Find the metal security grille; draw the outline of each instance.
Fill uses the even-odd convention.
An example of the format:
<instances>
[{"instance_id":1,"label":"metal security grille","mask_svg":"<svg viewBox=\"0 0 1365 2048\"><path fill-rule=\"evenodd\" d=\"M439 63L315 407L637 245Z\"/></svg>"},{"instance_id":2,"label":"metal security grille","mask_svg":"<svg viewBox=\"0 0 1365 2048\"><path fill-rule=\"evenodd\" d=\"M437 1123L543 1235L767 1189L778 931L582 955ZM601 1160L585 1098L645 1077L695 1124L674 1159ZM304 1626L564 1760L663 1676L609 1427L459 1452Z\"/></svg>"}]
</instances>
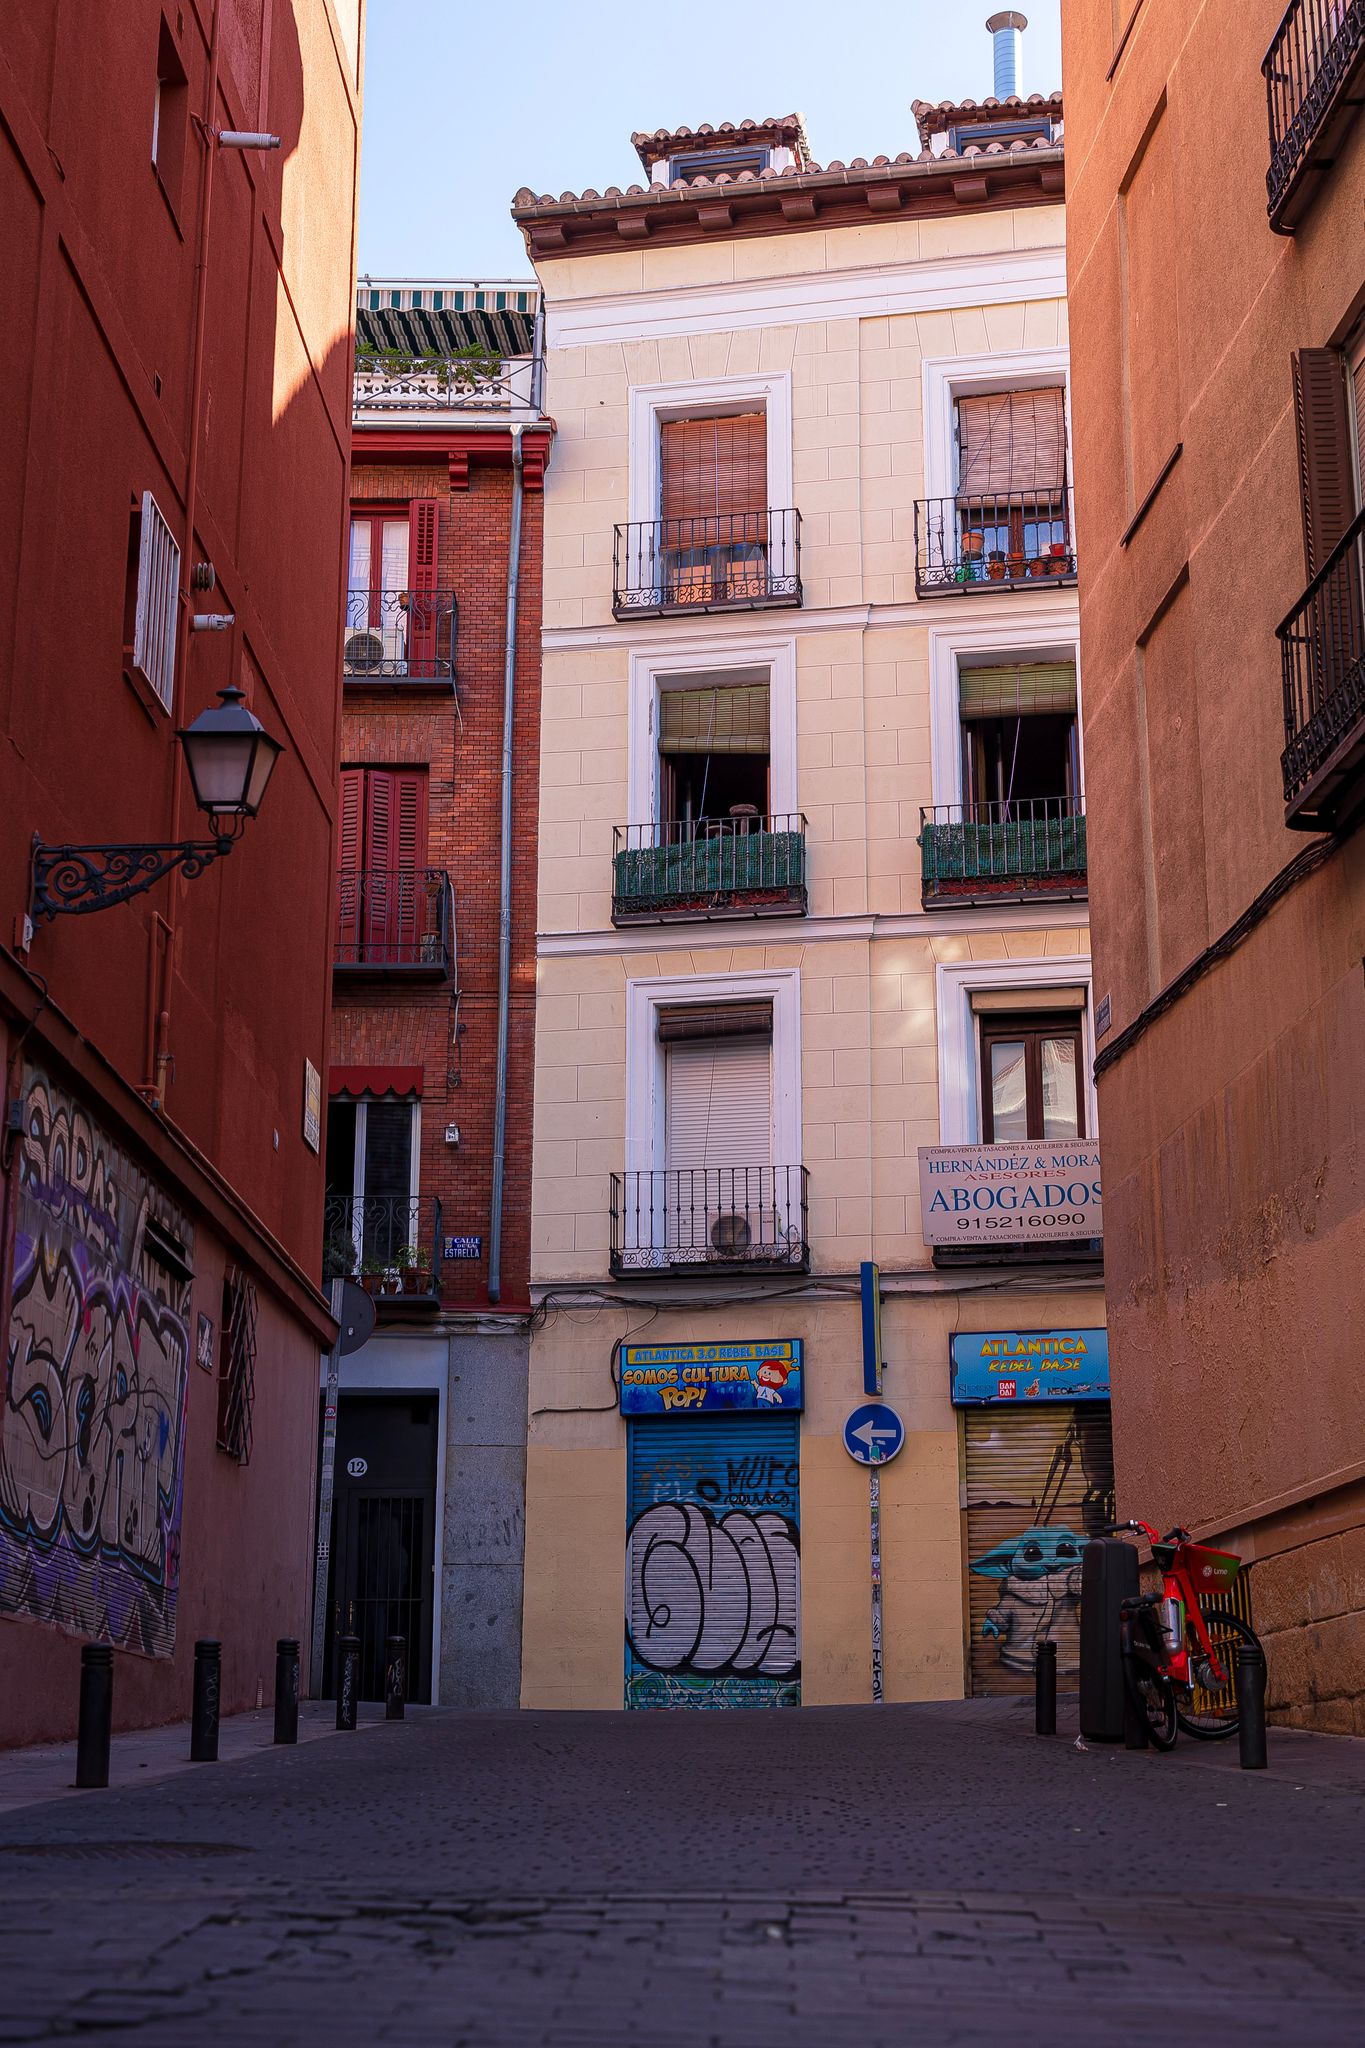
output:
<instances>
[{"instance_id":1,"label":"metal security grille","mask_svg":"<svg viewBox=\"0 0 1365 2048\"><path fill-rule=\"evenodd\" d=\"M800 1704L799 1416L792 1414L634 1418L629 1424L629 1498L626 1555L626 1706L633 1708L711 1708Z\"/></svg>"},{"instance_id":2,"label":"metal security grille","mask_svg":"<svg viewBox=\"0 0 1365 2048\"><path fill-rule=\"evenodd\" d=\"M168 711L173 707L175 646L181 550L150 491L142 496L139 535L133 661Z\"/></svg>"},{"instance_id":3,"label":"metal security grille","mask_svg":"<svg viewBox=\"0 0 1365 2048\"><path fill-rule=\"evenodd\" d=\"M257 1296L254 1284L237 1269L229 1269L224 1282L222 1321L222 1360L220 1373L217 1436L218 1446L243 1465L249 1462L252 1442L254 1399L254 1364L256 1352Z\"/></svg>"},{"instance_id":4,"label":"metal security grille","mask_svg":"<svg viewBox=\"0 0 1365 2048\"><path fill-rule=\"evenodd\" d=\"M1037 1644L1048 1639L1057 1645L1059 1683L1072 1690L1078 1681L1080 1568L1084 1544L1114 1518L1114 1481L1109 1407L1103 1403L1064 1404L1034 1400L1015 1407L1006 1402L965 1411L967 1652L968 1686L973 1696L1031 1692Z\"/></svg>"},{"instance_id":5,"label":"metal security grille","mask_svg":"<svg viewBox=\"0 0 1365 2048\"><path fill-rule=\"evenodd\" d=\"M400 1635L407 1646L410 1689L414 1698L429 1696L427 1669L430 1633L429 1503L422 1494L358 1494L349 1503L353 1517L354 1588L350 1629L360 1640L360 1699L377 1701L384 1697L386 1637Z\"/></svg>"}]
</instances>

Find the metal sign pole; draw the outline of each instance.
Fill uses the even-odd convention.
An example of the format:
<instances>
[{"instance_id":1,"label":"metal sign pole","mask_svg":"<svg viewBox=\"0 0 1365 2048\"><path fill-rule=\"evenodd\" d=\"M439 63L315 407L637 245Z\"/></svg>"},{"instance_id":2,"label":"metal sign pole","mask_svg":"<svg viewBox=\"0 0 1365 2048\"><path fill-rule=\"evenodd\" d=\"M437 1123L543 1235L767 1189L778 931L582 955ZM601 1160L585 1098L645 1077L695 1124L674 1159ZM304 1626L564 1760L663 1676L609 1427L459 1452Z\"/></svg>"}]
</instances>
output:
<instances>
[{"instance_id":1,"label":"metal sign pole","mask_svg":"<svg viewBox=\"0 0 1365 2048\"><path fill-rule=\"evenodd\" d=\"M323 1696L326 1619L340 1371L344 1332L341 1326L342 1280L332 1279L329 1290L331 1311L338 1324L338 1334L327 1358L323 1428L319 1472L312 1635L310 1649L310 1698Z\"/></svg>"},{"instance_id":2,"label":"metal sign pole","mask_svg":"<svg viewBox=\"0 0 1365 2048\"><path fill-rule=\"evenodd\" d=\"M872 1703L883 1703L883 1672L882 1585L880 1507L880 1470L874 1463L869 1469L872 1596L871 1615L872 1675Z\"/></svg>"}]
</instances>

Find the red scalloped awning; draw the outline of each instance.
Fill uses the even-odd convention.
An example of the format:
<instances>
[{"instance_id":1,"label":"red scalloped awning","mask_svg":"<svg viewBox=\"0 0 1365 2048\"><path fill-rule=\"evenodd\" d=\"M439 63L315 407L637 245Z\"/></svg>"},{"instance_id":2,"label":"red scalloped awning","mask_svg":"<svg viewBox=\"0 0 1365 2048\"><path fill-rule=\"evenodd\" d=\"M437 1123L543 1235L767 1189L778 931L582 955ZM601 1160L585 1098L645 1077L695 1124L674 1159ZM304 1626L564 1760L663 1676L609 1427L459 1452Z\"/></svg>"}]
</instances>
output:
<instances>
[{"instance_id":1,"label":"red scalloped awning","mask_svg":"<svg viewBox=\"0 0 1365 2048\"><path fill-rule=\"evenodd\" d=\"M414 1096L420 1098L423 1090L423 1068L414 1066L364 1065L346 1065L329 1067L328 1086L330 1096L356 1098L390 1094L402 1097Z\"/></svg>"}]
</instances>

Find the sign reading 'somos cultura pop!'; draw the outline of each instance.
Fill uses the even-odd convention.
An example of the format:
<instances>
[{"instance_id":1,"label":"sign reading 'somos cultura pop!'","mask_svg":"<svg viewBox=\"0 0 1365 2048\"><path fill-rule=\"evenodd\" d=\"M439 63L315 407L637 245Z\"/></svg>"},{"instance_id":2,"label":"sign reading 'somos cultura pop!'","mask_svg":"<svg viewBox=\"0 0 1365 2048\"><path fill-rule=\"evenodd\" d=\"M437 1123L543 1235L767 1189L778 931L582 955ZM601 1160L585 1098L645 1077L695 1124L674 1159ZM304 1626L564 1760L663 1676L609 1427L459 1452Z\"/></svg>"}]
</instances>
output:
<instances>
[{"instance_id":1,"label":"sign reading 'somos cultura pop!'","mask_svg":"<svg viewBox=\"0 0 1365 2048\"><path fill-rule=\"evenodd\" d=\"M624 1345L620 1373L620 1404L623 1415L682 1414L728 1410L768 1412L799 1410L803 1407L802 1348L801 1340L764 1340L692 1344Z\"/></svg>"},{"instance_id":2,"label":"sign reading 'somos cultura pop!'","mask_svg":"<svg viewBox=\"0 0 1365 2048\"><path fill-rule=\"evenodd\" d=\"M951 1340L951 1372L952 1400L955 1405L1004 1402L1026 1402L1047 1399L1108 1401L1110 1392L1107 1332L1102 1328L1041 1331L992 1331L955 1335Z\"/></svg>"},{"instance_id":3,"label":"sign reading 'somos cultura pop!'","mask_svg":"<svg viewBox=\"0 0 1365 2048\"><path fill-rule=\"evenodd\" d=\"M919 1167L924 1241L931 1245L977 1245L1091 1239L1103 1236L1099 1145L1074 1141L1063 1144L972 1145L919 1148Z\"/></svg>"}]
</instances>

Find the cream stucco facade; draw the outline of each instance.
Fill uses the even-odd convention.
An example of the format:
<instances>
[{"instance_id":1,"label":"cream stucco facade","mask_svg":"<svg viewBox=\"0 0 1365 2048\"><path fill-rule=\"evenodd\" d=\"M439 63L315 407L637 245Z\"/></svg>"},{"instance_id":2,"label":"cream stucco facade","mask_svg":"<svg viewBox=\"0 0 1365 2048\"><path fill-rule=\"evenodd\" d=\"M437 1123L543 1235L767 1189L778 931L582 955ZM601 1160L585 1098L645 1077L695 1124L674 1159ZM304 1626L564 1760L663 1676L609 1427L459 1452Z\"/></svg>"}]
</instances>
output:
<instances>
[{"instance_id":1,"label":"cream stucco facade","mask_svg":"<svg viewBox=\"0 0 1365 2048\"><path fill-rule=\"evenodd\" d=\"M1090 983L1084 901L924 910L917 844L921 806L961 800L957 659L1076 660L1076 592L1055 584L916 599L914 501L951 491L951 407L958 392L1065 379L1067 340L1061 205L1029 206L537 261L547 307L547 406L559 430L547 485L532 1279L539 1310L531 1351L523 1701L529 1706L616 1707L622 1703L627 1430L616 1404L617 1345L648 1332L649 1343L800 1336L807 1364L800 1451L802 1699L815 1704L871 1697L868 1475L843 1450L843 1420L863 1396L857 1272L871 1258L883 1269L886 1394L906 1424L906 1449L882 1473L886 1697L958 1697L964 1688L965 1596L961 1432L949 1397L948 1344L954 1331L1102 1325L1099 1275L1060 1267L936 1269L922 1235L916 1148L980 1137L970 991ZM810 1275L609 1276L611 1175L650 1165L649 991L705 997L764 991L798 1016L797 1040L774 1039L779 1116L809 1173ZM725 916L694 924L612 927L613 828L653 817L651 718L661 675L761 666L772 679L772 808L807 820L808 914L784 922ZM696 396L699 406L760 403L768 412L770 504L801 511L801 606L617 621L613 616L613 526L657 509L656 418Z\"/></svg>"}]
</instances>

